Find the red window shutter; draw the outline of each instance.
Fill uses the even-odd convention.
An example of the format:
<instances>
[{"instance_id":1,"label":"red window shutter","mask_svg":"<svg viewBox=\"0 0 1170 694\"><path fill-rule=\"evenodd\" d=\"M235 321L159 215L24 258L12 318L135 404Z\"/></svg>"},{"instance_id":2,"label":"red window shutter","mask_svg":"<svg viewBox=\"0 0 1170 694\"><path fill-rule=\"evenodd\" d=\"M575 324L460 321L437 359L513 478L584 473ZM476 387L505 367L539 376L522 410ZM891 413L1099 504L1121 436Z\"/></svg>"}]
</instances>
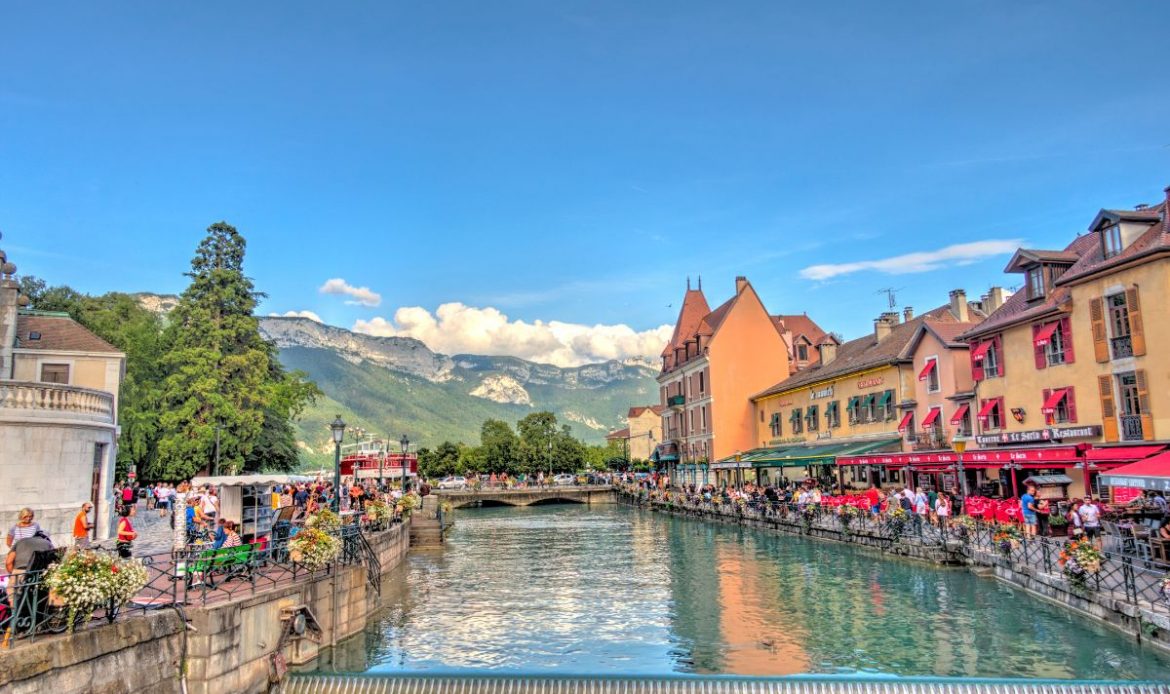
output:
<instances>
[{"instance_id":1,"label":"red window shutter","mask_svg":"<svg viewBox=\"0 0 1170 694\"><path fill-rule=\"evenodd\" d=\"M1004 375L1006 356L1002 347L1002 335L996 335L994 339L994 348L996 352L997 362L997 375L1002 378Z\"/></svg>"},{"instance_id":2,"label":"red window shutter","mask_svg":"<svg viewBox=\"0 0 1170 694\"><path fill-rule=\"evenodd\" d=\"M1077 418L1075 396L1075 387L1070 386L1066 390L1065 400L1069 417L1069 423L1077 423Z\"/></svg>"},{"instance_id":3,"label":"red window shutter","mask_svg":"<svg viewBox=\"0 0 1170 694\"><path fill-rule=\"evenodd\" d=\"M1036 345L1038 335L1043 328L1043 325L1032 325L1032 340L1034 352L1035 364L1036 370L1045 369L1047 365L1046 345Z\"/></svg>"},{"instance_id":4,"label":"red window shutter","mask_svg":"<svg viewBox=\"0 0 1170 694\"><path fill-rule=\"evenodd\" d=\"M1009 414L1005 407L1005 397L1000 397L995 400L997 400L997 409L1000 421L1000 427L1004 429L1008 428L1007 416Z\"/></svg>"},{"instance_id":5,"label":"red window shutter","mask_svg":"<svg viewBox=\"0 0 1170 694\"><path fill-rule=\"evenodd\" d=\"M972 379L977 382L984 380L984 375L983 362L972 359L971 362L971 367ZM969 349L969 353L973 352L978 347L978 343L976 343Z\"/></svg>"},{"instance_id":6,"label":"red window shutter","mask_svg":"<svg viewBox=\"0 0 1170 694\"><path fill-rule=\"evenodd\" d=\"M1044 416L1046 426L1047 425L1053 425L1055 418L1054 414L1048 414L1043 412L1043 406L1041 411ZM1042 403L1047 403L1048 400L1051 394L1051 389L1046 388L1042 390Z\"/></svg>"},{"instance_id":7,"label":"red window shutter","mask_svg":"<svg viewBox=\"0 0 1170 694\"><path fill-rule=\"evenodd\" d=\"M1075 357L1072 332L1071 327L1071 317L1066 317L1061 320L1060 328L1064 350L1065 364L1071 364L1075 362Z\"/></svg>"}]
</instances>

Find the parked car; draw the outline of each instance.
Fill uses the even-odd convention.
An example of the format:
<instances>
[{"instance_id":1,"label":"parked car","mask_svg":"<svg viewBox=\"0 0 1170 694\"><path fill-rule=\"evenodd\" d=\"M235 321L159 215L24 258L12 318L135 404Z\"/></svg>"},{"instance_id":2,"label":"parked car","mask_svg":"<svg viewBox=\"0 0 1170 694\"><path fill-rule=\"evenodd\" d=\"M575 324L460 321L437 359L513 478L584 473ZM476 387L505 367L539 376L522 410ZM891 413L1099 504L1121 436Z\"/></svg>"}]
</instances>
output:
<instances>
[{"instance_id":1,"label":"parked car","mask_svg":"<svg viewBox=\"0 0 1170 694\"><path fill-rule=\"evenodd\" d=\"M555 476L553 480L554 484L560 486L565 486L574 485L577 480L576 476L571 474L563 473Z\"/></svg>"},{"instance_id":2,"label":"parked car","mask_svg":"<svg viewBox=\"0 0 1170 694\"><path fill-rule=\"evenodd\" d=\"M446 489L461 490L466 489L468 485L465 477L461 476L449 476L440 480L438 487L440 489Z\"/></svg>"}]
</instances>

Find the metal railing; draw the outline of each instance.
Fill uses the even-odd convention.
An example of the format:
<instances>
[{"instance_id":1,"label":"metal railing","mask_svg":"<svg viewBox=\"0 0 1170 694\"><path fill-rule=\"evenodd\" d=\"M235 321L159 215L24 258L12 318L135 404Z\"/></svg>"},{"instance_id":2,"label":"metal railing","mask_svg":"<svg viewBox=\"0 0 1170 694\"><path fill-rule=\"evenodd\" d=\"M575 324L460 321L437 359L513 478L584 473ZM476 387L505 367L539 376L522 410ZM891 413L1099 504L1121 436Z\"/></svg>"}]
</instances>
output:
<instances>
[{"instance_id":1,"label":"metal railing","mask_svg":"<svg viewBox=\"0 0 1170 694\"><path fill-rule=\"evenodd\" d=\"M1121 434L1124 441L1139 441L1144 439L1144 433L1140 415L1120 415Z\"/></svg>"},{"instance_id":2,"label":"metal railing","mask_svg":"<svg viewBox=\"0 0 1170 694\"><path fill-rule=\"evenodd\" d=\"M335 533L341 543L341 553L335 561L325 566L312 568L291 560L288 536L274 532L272 540L262 546L254 545L252 550L229 554L202 547L192 547L165 555L138 558L147 570L147 584L126 604L98 606L93 612L74 615L71 626L68 608L52 604L46 580L50 565L62 556L66 550L52 550L53 557L45 557L40 565L46 568L8 577L10 589L0 594L0 630L5 647L23 640L34 641L39 637L85 628L95 624L108 623L176 605L212 605L329 576L339 566L360 565L365 567L368 581L380 597L381 562L368 540L376 533L401 527L401 519L395 519L380 526L344 526Z\"/></svg>"},{"instance_id":3,"label":"metal railing","mask_svg":"<svg viewBox=\"0 0 1170 694\"><path fill-rule=\"evenodd\" d=\"M710 498L682 493L652 496L647 490L625 488L624 492L638 504L696 516L715 516L754 521L804 535L827 535L832 539L865 545L903 556L910 546L935 550L946 562L990 566L1003 566L1018 573L1045 576L1048 582L1083 597L1095 595L1103 601L1170 615L1170 564L1153 560L1147 553L1118 551L1127 547L1124 536L1106 537L1115 549L1103 549L1100 570L1080 576L1067 572L1059 559L1069 540L1049 537L1023 537L1005 542L994 538L1009 525L964 517L940 524L927 517L909 513L842 512L838 507L754 499L731 499L722 495Z\"/></svg>"},{"instance_id":4,"label":"metal railing","mask_svg":"<svg viewBox=\"0 0 1170 694\"><path fill-rule=\"evenodd\" d=\"M1116 360L1131 357L1133 356L1132 338L1128 335L1111 338L1112 358Z\"/></svg>"}]
</instances>

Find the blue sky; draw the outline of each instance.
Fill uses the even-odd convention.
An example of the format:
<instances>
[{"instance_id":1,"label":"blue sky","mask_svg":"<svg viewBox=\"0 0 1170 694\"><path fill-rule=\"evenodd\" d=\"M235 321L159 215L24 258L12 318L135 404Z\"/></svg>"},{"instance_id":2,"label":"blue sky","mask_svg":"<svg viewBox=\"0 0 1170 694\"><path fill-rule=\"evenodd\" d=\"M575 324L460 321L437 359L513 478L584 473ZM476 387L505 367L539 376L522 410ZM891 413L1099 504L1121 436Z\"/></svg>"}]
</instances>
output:
<instances>
[{"instance_id":1,"label":"blue sky","mask_svg":"<svg viewBox=\"0 0 1170 694\"><path fill-rule=\"evenodd\" d=\"M87 291L181 291L191 253L208 224L226 218L249 238L248 270L268 296L264 312L311 311L330 324L429 335L438 350L491 341L490 349L563 362L586 356L644 350L658 333L635 335L673 321L687 276L702 273L712 306L730 295L735 274L748 275L772 312L810 312L824 327L854 338L886 307L880 288L897 287L899 301L922 310L945 302L947 290L961 285L974 295L993 284L1018 282L1002 275L1005 241L1059 247L1088 225L1098 208L1156 201L1170 182L1170 90L1166 86L1170 5L1163 3L1028 2L972 3L589 2L461 3L140 3L8 3L0 12L0 231L19 270ZM976 243L925 272L890 275L907 264L866 262ZM377 307L319 291L331 278L380 296ZM861 262L861 269L830 277L806 267Z\"/></svg>"}]
</instances>

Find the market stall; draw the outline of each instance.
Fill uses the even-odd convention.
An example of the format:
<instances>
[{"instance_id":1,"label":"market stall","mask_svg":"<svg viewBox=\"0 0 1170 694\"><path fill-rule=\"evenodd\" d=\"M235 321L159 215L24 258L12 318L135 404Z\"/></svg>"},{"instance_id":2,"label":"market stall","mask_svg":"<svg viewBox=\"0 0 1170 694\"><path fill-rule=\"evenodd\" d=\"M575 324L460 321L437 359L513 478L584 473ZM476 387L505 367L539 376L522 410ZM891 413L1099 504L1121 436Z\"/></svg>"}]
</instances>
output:
<instances>
[{"instance_id":1,"label":"market stall","mask_svg":"<svg viewBox=\"0 0 1170 694\"><path fill-rule=\"evenodd\" d=\"M214 488L218 491L220 517L240 521L240 534L257 537L269 534L272 528L277 509L273 508L272 491L276 487L313 481L313 477L301 475L275 474L252 474L229 476L201 476L191 480L192 486L199 487L206 485Z\"/></svg>"}]
</instances>

